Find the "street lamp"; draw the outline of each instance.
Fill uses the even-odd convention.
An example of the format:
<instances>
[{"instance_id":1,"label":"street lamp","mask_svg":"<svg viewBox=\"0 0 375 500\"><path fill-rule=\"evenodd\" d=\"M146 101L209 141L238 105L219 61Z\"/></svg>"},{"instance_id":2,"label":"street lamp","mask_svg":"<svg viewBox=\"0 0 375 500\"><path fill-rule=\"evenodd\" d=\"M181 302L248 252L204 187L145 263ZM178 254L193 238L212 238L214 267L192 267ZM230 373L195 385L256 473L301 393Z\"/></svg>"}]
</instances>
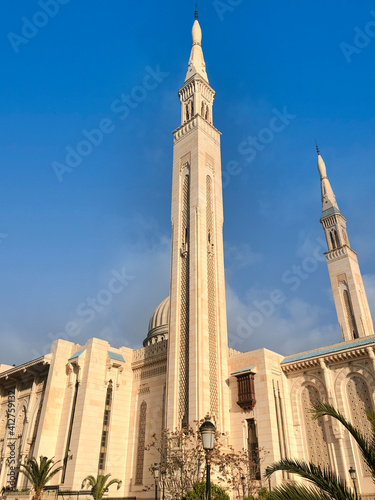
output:
<instances>
[{"instance_id":1,"label":"street lamp","mask_svg":"<svg viewBox=\"0 0 375 500\"><path fill-rule=\"evenodd\" d=\"M271 467L268 466L266 469L266 473L268 477L268 489L270 493L271 491L271 478L270 474L271 470Z\"/></svg>"},{"instance_id":2,"label":"street lamp","mask_svg":"<svg viewBox=\"0 0 375 500\"><path fill-rule=\"evenodd\" d=\"M351 466L350 465L349 472L349 473L353 483L355 495L355 498L358 499L357 486L356 470Z\"/></svg>"},{"instance_id":3,"label":"street lamp","mask_svg":"<svg viewBox=\"0 0 375 500\"><path fill-rule=\"evenodd\" d=\"M155 500L157 500L157 484L159 476L159 468L158 464L154 464L154 466L152 468L153 473L155 482Z\"/></svg>"},{"instance_id":4,"label":"street lamp","mask_svg":"<svg viewBox=\"0 0 375 500\"><path fill-rule=\"evenodd\" d=\"M245 498L245 490L246 482L246 478L245 476L241 476L241 480L243 492L243 498Z\"/></svg>"},{"instance_id":5,"label":"street lamp","mask_svg":"<svg viewBox=\"0 0 375 500\"><path fill-rule=\"evenodd\" d=\"M162 496L162 500L165 500L165 484L166 470L164 469L161 470L162 479L163 491Z\"/></svg>"},{"instance_id":6,"label":"street lamp","mask_svg":"<svg viewBox=\"0 0 375 500\"><path fill-rule=\"evenodd\" d=\"M211 494L210 471L210 455L214 447L214 443L216 428L214 424L210 421L208 416L206 416L205 420L199 429L201 434L203 447L205 451L206 455L206 499L211 500Z\"/></svg>"}]
</instances>

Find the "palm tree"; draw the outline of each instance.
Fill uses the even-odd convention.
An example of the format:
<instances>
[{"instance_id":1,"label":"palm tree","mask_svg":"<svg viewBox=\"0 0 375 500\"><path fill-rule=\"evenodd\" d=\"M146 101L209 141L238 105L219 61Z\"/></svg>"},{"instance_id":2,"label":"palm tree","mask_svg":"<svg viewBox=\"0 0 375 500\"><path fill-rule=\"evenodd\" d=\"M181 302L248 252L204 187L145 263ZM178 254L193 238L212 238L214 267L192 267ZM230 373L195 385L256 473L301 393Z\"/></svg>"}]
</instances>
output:
<instances>
[{"instance_id":1,"label":"palm tree","mask_svg":"<svg viewBox=\"0 0 375 500\"><path fill-rule=\"evenodd\" d=\"M352 493L352 491L345 481L327 467L323 468L310 462L288 459L284 459L270 466L266 473L266 478L276 471L285 471L289 473L295 474L309 481L312 485L303 485L299 483L293 482L285 484L276 488L271 492L270 500L289 500L293 499L310 500L357 500L357 495ZM337 410L332 405L322 402L318 402L313 405L313 419L325 416L330 416L338 421L345 427L355 440L365 461L371 472L374 481L375 483L375 412L366 412L367 418L370 424L371 430L370 434L365 434L356 428Z\"/></svg>"},{"instance_id":2,"label":"palm tree","mask_svg":"<svg viewBox=\"0 0 375 500\"><path fill-rule=\"evenodd\" d=\"M119 489L121 485L122 481L117 479L113 479L109 481L108 480L111 474L106 475L98 475L97 478L91 475L88 476L83 480L81 488L85 488L84 487L87 482L91 489L91 494L95 500L101 500L105 492L107 492L109 488L112 484L117 484L117 489Z\"/></svg>"},{"instance_id":3,"label":"palm tree","mask_svg":"<svg viewBox=\"0 0 375 500\"><path fill-rule=\"evenodd\" d=\"M63 469L63 466L60 466L54 469L58 462L54 463L53 458L49 459L43 456L40 456L39 462L33 457L28 460L26 464L20 464L19 469L20 472L25 475L30 482L34 491L33 500L39 500L43 491L45 487L52 477Z\"/></svg>"}]
</instances>

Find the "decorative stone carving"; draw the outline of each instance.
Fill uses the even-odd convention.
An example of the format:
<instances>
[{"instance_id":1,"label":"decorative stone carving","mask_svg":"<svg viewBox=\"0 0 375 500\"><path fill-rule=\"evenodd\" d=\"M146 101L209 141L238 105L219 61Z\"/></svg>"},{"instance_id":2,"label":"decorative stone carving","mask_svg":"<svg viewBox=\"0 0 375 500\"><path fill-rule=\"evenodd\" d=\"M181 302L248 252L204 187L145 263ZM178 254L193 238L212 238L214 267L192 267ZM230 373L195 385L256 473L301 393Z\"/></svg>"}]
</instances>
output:
<instances>
[{"instance_id":1,"label":"decorative stone carving","mask_svg":"<svg viewBox=\"0 0 375 500\"><path fill-rule=\"evenodd\" d=\"M143 401L140 407L139 420L138 443L137 456L135 485L143 485L143 472L144 464L145 444L146 428L147 406L147 402Z\"/></svg>"}]
</instances>

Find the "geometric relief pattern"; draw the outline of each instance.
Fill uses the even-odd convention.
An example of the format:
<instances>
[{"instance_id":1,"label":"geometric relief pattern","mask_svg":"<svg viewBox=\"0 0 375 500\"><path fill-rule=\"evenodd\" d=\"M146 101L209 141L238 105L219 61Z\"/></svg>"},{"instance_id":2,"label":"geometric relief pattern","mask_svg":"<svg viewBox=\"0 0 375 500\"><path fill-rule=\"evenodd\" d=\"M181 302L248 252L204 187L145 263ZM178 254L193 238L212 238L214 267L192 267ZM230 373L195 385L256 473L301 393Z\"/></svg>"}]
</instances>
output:
<instances>
[{"instance_id":1,"label":"geometric relief pattern","mask_svg":"<svg viewBox=\"0 0 375 500\"><path fill-rule=\"evenodd\" d=\"M180 330L179 367L179 419L183 426L187 425L189 408L188 404L189 398L189 388L188 384L189 378L189 249L190 239L189 235L190 231L190 190L189 175L185 175L183 179L182 194L181 234L182 247L181 250L181 289Z\"/></svg>"},{"instance_id":2,"label":"geometric relief pattern","mask_svg":"<svg viewBox=\"0 0 375 500\"><path fill-rule=\"evenodd\" d=\"M4 416L2 420L0 422L0 474L2 469L4 457L3 456L5 453L6 449L4 445L5 441L5 437L7 428L7 420L5 416Z\"/></svg>"},{"instance_id":3,"label":"geometric relief pattern","mask_svg":"<svg viewBox=\"0 0 375 500\"><path fill-rule=\"evenodd\" d=\"M319 392L313 385L306 385L302 392L302 405L304 416L304 421L306 433L306 438L310 461L322 467L330 467L330 463L327 440L324 424L322 418L315 420L312 419L311 408L312 405L321 399Z\"/></svg>"},{"instance_id":4,"label":"geometric relief pattern","mask_svg":"<svg viewBox=\"0 0 375 500\"><path fill-rule=\"evenodd\" d=\"M351 419L356 428L357 428L367 437L371 437L371 425L366 416L365 411L372 411L372 403L370 394L366 381L360 377L356 376L351 376L348 381L347 386L347 397L351 414ZM363 475L371 475L370 470L361 457L361 460Z\"/></svg>"},{"instance_id":5,"label":"geometric relief pattern","mask_svg":"<svg viewBox=\"0 0 375 500\"><path fill-rule=\"evenodd\" d=\"M146 420L147 404L144 400L140 407L139 423L138 444L137 456L136 471L136 476L135 485L143 485L143 472L144 462L145 446L146 424Z\"/></svg>"},{"instance_id":6,"label":"geometric relief pattern","mask_svg":"<svg viewBox=\"0 0 375 500\"><path fill-rule=\"evenodd\" d=\"M25 407L23 407L17 418L15 430L15 437L17 440L17 451L18 449L17 458L19 462L21 458L21 452L23 441L23 434L26 421L26 411Z\"/></svg>"},{"instance_id":7,"label":"geometric relief pattern","mask_svg":"<svg viewBox=\"0 0 375 500\"><path fill-rule=\"evenodd\" d=\"M212 181L210 176L206 176L206 219L207 247L208 251L207 256L207 279L208 301L208 323L209 345L209 376L210 398L210 409L212 415L217 415L218 409L218 399L217 352L216 329L216 295L215 272L215 262L213 250L214 232L212 198Z\"/></svg>"}]
</instances>

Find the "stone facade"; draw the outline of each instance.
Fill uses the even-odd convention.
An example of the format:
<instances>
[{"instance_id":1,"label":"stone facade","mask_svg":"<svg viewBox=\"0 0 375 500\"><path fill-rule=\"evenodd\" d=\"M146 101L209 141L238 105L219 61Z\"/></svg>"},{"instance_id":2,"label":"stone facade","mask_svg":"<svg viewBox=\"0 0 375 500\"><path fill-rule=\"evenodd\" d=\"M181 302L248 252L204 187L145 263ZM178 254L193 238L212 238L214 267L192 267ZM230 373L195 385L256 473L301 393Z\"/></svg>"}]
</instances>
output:
<instances>
[{"instance_id":1,"label":"stone facade","mask_svg":"<svg viewBox=\"0 0 375 500\"><path fill-rule=\"evenodd\" d=\"M163 300L151 317L148 334L141 349L116 348L95 337L80 345L63 340L54 341L48 355L17 367L0 365L0 487L9 484L12 460L17 463L42 454L62 461L67 468L51 480L63 490L80 490L83 478L90 474L110 473L123 482L121 488L109 494L121 497L154 498L149 488L153 485L150 467L158 459L144 448L154 433L159 434L166 427L173 429L210 414L227 442L236 449L265 450L265 458L256 474L261 477L269 464L285 457L298 457L329 466L349 481L348 468L353 465L357 471L360 491L366 496L374 493L372 479L353 442L340 426L328 419L310 420L309 406L319 399L329 401L364 431L369 431L363 411L375 408L375 336L356 255L349 245L344 218L339 211L320 153L317 162L322 184L323 215L321 220L328 242L327 262L344 341L335 345L284 357L265 348L244 353L228 348L227 332L222 228L223 216L220 153L220 133L213 125L213 107L214 91L209 85L203 56L199 23L195 21L192 33L193 44L186 81L179 92L181 107L181 124L174 132L173 184L172 189L172 257L170 297ZM15 476L15 484L19 489L27 485L24 476ZM288 478L280 473L271 478L273 485Z\"/></svg>"}]
</instances>

